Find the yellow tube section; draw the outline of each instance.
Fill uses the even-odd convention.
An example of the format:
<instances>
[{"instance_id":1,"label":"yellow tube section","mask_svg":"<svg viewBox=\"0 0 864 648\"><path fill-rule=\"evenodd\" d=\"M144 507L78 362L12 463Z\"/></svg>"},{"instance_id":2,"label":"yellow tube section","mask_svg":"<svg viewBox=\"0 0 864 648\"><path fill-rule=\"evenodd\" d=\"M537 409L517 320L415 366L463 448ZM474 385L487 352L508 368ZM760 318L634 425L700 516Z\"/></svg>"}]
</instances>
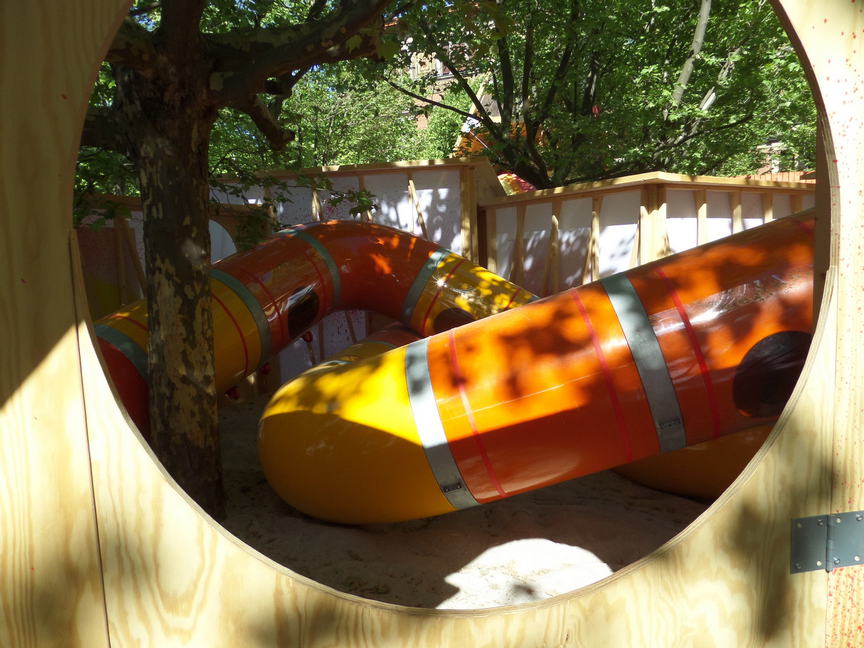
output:
<instances>
[{"instance_id":1,"label":"yellow tube section","mask_svg":"<svg viewBox=\"0 0 864 648\"><path fill-rule=\"evenodd\" d=\"M340 309L358 309L374 311L399 320L427 336L533 300L531 294L446 249L386 226L348 221L335 221L288 228L250 251L235 254L215 264L211 271L212 303L217 390L226 391L331 312ZM109 372L130 415L145 435L148 428L147 397L147 304L142 300L96 322L95 330Z\"/></svg>"},{"instance_id":2,"label":"yellow tube section","mask_svg":"<svg viewBox=\"0 0 864 648\"><path fill-rule=\"evenodd\" d=\"M311 370L281 388L268 405L260 424L259 450L265 474L276 491L290 504L312 516L343 523L387 522L434 515L487 502L601 470L630 463L770 423L779 414L806 356L812 324L812 217L784 219L678 255L408 344L402 348L353 362L352 353ZM424 316L413 325L423 333Z\"/></svg>"}]
</instances>

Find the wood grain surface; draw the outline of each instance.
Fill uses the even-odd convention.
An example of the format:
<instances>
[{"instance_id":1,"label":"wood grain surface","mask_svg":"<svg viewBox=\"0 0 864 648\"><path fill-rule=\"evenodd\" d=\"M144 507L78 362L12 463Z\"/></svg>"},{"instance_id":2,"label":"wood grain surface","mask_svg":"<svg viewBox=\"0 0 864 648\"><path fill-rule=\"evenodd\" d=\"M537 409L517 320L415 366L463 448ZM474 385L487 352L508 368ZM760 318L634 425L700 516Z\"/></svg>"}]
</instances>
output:
<instances>
[{"instance_id":1,"label":"wood grain surface","mask_svg":"<svg viewBox=\"0 0 864 648\"><path fill-rule=\"evenodd\" d=\"M861 2L782 0L782 19L795 26L820 87L829 166L833 252L814 346L794 395L764 447L735 484L688 529L654 554L589 588L534 604L474 612L434 612L376 603L335 592L270 562L213 524L165 474L119 407L101 368L88 325L80 275L69 251L72 171L83 114L97 65L125 4L116 0L31 0L24 4L0 0L0 334L4 342L0 372L0 593L0 646L130 646L476 646L526 648L545 646L706 647L860 645L861 568L789 575L790 518L864 507L862 427L862 287L861 258L864 253L860 105L853 92L860 78Z\"/></svg>"},{"instance_id":2,"label":"wood grain surface","mask_svg":"<svg viewBox=\"0 0 864 648\"><path fill-rule=\"evenodd\" d=\"M21 2L0 1L0 341L0 575L0 647L17 648L37 646L106 646L108 642L99 560L73 302L69 240L71 229L72 177L84 114L98 63L125 9L125 3L111 0L59 3L49 0Z\"/></svg>"},{"instance_id":3,"label":"wood grain surface","mask_svg":"<svg viewBox=\"0 0 864 648\"><path fill-rule=\"evenodd\" d=\"M833 473L834 479L830 505L824 513L864 510L864 354L860 348L864 336L864 312L861 305L864 294L864 274L861 269L864 256L864 192L861 187L864 176L864 129L861 122L861 96L864 91L864 9L859 2L832 1L827 3L784 3L783 18L798 26L798 37L808 55L812 77L821 90L820 130L824 133L825 173L820 181L828 186L831 211L830 271L836 271L838 320L836 359L836 389L831 398L834 421ZM843 647L864 645L864 571L860 566L834 570L830 575L829 616L826 646Z\"/></svg>"}]
</instances>

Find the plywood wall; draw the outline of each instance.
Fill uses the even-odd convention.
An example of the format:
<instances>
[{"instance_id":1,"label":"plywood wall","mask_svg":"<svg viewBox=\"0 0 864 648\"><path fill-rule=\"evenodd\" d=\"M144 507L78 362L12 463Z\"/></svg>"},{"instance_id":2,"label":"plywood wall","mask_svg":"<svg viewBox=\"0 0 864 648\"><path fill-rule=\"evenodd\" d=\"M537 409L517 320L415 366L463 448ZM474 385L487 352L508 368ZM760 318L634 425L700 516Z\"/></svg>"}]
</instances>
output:
<instances>
[{"instance_id":1,"label":"plywood wall","mask_svg":"<svg viewBox=\"0 0 864 648\"><path fill-rule=\"evenodd\" d=\"M72 172L84 111L97 64L126 4L117 0L34 1L0 4L0 197L0 333L4 342L0 365L0 593L0 645L7 646L305 646L462 646L530 648L544 646L862 646L862 569L857 567L789 575L789 518L864 508L864 445L861 441L864 383L860 346L864 325L859 299L863 291L864 209L861 202L864 140L856 91L862 75L863 8L849 1L776 0L785 20L797 28L814 80L819 82L831 207L832 249L827 290L811 355L795 393L765 447L729 491L683 534L646 559L585 590L534 604L479 612L433 612L374 603L333 592L273 564L229 536L204 515L165 475L118 407L97 359L69 244Z\"/></svg>"},{"instance_id":2,"label":"plywood wall","mask_svg":"<svg viewBox=\"0 0 864 648\"><path fill-rule=\"evenodd\" d=\"M84 399L80 368L69 242L72 206L72 177L85 109L100 58L126 7L116 0L59 3L46 0L23 3L0 2L0 234L0 439L0 646L19 648L38 646L108 646L108 637L93 495Z\"/></svg>"}]
</instances>

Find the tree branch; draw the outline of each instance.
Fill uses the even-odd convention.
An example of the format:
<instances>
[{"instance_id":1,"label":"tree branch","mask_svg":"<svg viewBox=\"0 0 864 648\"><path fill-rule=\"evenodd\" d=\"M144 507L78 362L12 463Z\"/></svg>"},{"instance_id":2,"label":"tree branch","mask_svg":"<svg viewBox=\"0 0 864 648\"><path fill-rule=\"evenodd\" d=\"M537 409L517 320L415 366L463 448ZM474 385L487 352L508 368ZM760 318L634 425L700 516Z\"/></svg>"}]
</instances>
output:
<instances>
[{"instance_id":1,"label":"tree branch","mask_svg":"<svg viewBox=\"0 0 864 648\"><path fill-rule=\"evenodd\" d=\"M233 101L238 101L240 97L260 92L268 78L283 76L297 70L325 63L373 55L377 50L378 40L383 27L381 16L384 8L392 0L342 0L336 8L319 19L294 25L253 30L238 30L223 34L207 34L206 40L215 53L219 78L210 83L219 103L232 103L227 97L233 96Z\"/></svg>"},{"instance_id":2,"label":"tree branch","mask_svg":"<svg viewBox=\"0 0 864 648\"><path fill-rule=\"evenodd\" d=\"M306 21L311 21L319 19L323 13L324 9L326 8L327 0L314 0L307 14Z\"/></svg>"},{"instance_id":3,"label":"tree branch","mask_svg":"<svg viewBox=\"0 0 864 648\"><path fill-rule=\"evenodd\" d=\"M695 128L690 129L688 132L681 135L672 142L666 142L661 144L657 147L657 151L666 150L676 147L692 139L705 135L718 132L741 125L749 121L753 118L754 114L751 112L739 119L713 128L708 128L700 131Z\"/></svg>"},{"instance_id":4,"label":"tree branch","mask_svg":"<svg viewBox=\"0 0 864 648\"><path fill-rule=\"evenodd\" d=\"M257 127L267 139L272 149L278 151L283 149L287 143L293 140L295 134L291 131L284 128L279 124L276 117L260 97L256 96L249 102L244 104L232 106L250 116Z\"/></svg>"},{"instance_id":5,"label":"tree branch","mask_svg":"<svg viewBox=\"0 0 864 648\"><path fill-rule=\"evenodd\" d=\"M122 136L122 126L125 122L123 117L115 110L111 108L91 106L85 118L80 145L111 150L128 156L128 147L125 140Z\"/></svg>"},{"instance_id":6,"label":"tree branch","mask_svg":"<svg viewBox=\"0 0 864 648\"><path fill-rule=\"evenodd\" d=\"M135 21L127 17L122 23L106 55L106 61L112 64L121 65L141 71L153 70L157 64L157 57L156 50L153 44L152 34Z\"/></svg>"},{"instance_id":7,"label":"tree branch","mask_svg":"<svg viewBox=\"0 0 864 648\"><path fill-rule=\"evenodd\" d=\"M398 91L412 98L430 105L440 107L451 111L473 121L478 121L478 116L468 112L447 104L433 100L413 92L395 83L389 79L385 79L386 83Z\"/></svg>"},{"instance_id":8,"label":"tree branch","mask_svg":"<svg viewBox=\"0 0 864 648\"><path fill-rule=\"evenodd\" d=\"M598 52L593 52L589 64L589 74L584 87L581 110L582 115L586 116L591 114L596 101L597 90L600 72L599 57Z\"/></svg>"},{"instance_id":9,"label":"tree branch","mask_svg":"<svg viewBox=\"0 0 864 648\"><path fill-rule=\"evenodd\" d=\"M291 96L294 87L311 68L305 68L277 78L269 80L265 83L264 91L274 96L269 105L269 110L277 120L281 113L284 102Z\"/></svg>"},{"instance_id":10,"label":"tree branch","mask_svg":"<svg viewBox=\"0 0 864 648\"><path fill-rule=\"evenodd\" d=\"M158 31L164 39L168 51L175 60L185 58L198 41L200 19L207 4L206 0L162 0L161 22Z\"/></svg>"},{"instance_id":11,"label":"tree branch","mask_svg":"<svg viewBox=\"0 0 864 648\"><path fill-rule=\"evenodd\" d=\"M135 17L148 14L157 9L161 7L161 3L155 2L150 4L131 9L129 13L130 16Z\"/></svg>"},{"instance_id":12,"label":"tree branch","mask_svg":"<svg viewBox=\"0 0 864 648\"><path fill-rule=\"evenodd\" d=\"M684 92L691 78L696 59L701 52L710 15L711 7L711 0L701 0L699 13L690 50L690 54L682 66L674 87L669 107L664 110L664 120L668 119L670 112L679 106L682 100Z\"/></svg>"},{"instance_id":13,"label":"tree branch","mask_svg":"<svg viewBox=\"0 0 864 648\"><path fill-rule=\"evenodd\" d=\"M487 110L464 76L454 64L451 58L435 39L427 22L421 19L419 25L424 36L438 59L448 67L462 90L470 99L477 113L471 117L480 121L487 130L499 141L503 141L506 131L492 120Z\"/></svg>"},{"instance_id":14,"label":"tree branch","mask_svg":"<svg viewBox=\"0 0 864 648\"><path fill-rule=\"evenodd\" d=\"M524 56L521 87L521 101L523 115L528 111L531 86L531 80L533 72L534 42L534 20L532 15L529 20L526 30L525 39Z\"/></svg>"},{"instance_id":15,"label":"tree branch","mask_svg":"<svg viewBox=\"0 0 864 648\"><path fill-rule=\"evenodd\" d=\"M501 116L501 123L505 125L509 125L513 122L514 98L514 77L512 63L506 36L502 35L496 42L497 46L500 65L501 66L502 86L501 100L499 102L499 109Z\"/></svg>"},{"instance_id":16,"label":"tree branch","mask_svg":"<svg viewBox=\"0 0 864 648\"><path fill-rule=\"evenodd\" d=\"M736 53L743 47L743 43L728 52L727 57L717 76L715 84L706 93L700 102L699 107L700 114L695 117L690 125L686 129L682 124L682 134L673 141L671 141L671 145L677 145L692 138L692 134L697 133L700 126L705 120L705 116L714 104L717 98L717 94L716 90L718 86L723 84L731 73L734 68L734 58Z\"/></svg>"},{"instance_id":17,"label":"tree branch","mask_svg":"<svg viewBox=\"0 0 864 648\"><path fill-rule=\"evenodd\" d=\"M539 124L547 118L559 89L561 86L561 82L566 76L566 72L569 66L575 45L571 30L567 43L560 59L559 64L553 77L553 83L551 83L545 98L535 119ZM573 0L571 3L570 22L571 26L575 26L579 19L579 7L578 0Z\"/></svg>"}]
</instances>

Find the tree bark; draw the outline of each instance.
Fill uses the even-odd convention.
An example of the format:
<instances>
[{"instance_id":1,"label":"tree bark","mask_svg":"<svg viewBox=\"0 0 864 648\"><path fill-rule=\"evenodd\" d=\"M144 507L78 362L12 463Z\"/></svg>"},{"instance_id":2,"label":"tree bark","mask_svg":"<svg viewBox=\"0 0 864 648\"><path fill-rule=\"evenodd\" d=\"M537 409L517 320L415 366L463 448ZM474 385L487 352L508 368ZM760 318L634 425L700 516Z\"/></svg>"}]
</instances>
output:
<instances>
[{"instance_id":1,"label":"tree bark","mask_svg":"<svg viewBox=\"0 0 864 648\"><path fill-rule=\"evenodd\" d=\"M696 59L701 52L704 42L705 34L710 16L711 6L711 0L701 0L699 13L689 54L680 71L673 90L669 108L664 111L664 119L668 117L669 113L680 105L685 91L691 78Z\"/></svg>"},{"instance_id":2,"label":"tree bark","mask_svg":"<svg viewBox=\"0 0 864 648\"><path fill-rule=\"evenodd\" d=\"M224 518L224 510L214 364L212 300L208 276L210 255L209 222L208 145L218 108L231 106L248 113L277 148L290 139L259 95L279 76L278 93L285 93L310 65L374 54L383 25L381 11L390 0L341 0L326 14L328 3L314 0L306 22L282 27L202 34L199 27L206 0L162 0L160 25L154 32L127 18L107 55L116 79L116 93L111 109L90 111L84 141L124 152L137 167L143 204L149 340L148 356L150 415L149 441L160 460L179 485L216 519Z\"/></svg>"},{"instance_id":3,"label":"tree bark","mask_svg":"<svg viewBox=\"0 0 864 648\"><path fill-rule=\"evenodd\" d=\"M148 360L150 391L150 441L154 451L181 487L216 519L222 519L225 512L221 470L217 402L214 385L213 322L208 274L210 258L209 220L208 149L211 128L216 115L207 98L207 90L199 80L207 75L181 74L179 69L164 60L156 74L144 75L126 69L118 81L118 93L134 160L138 169L145 219L144 224L149 337Z\"/></svg>"}]
</instances>

